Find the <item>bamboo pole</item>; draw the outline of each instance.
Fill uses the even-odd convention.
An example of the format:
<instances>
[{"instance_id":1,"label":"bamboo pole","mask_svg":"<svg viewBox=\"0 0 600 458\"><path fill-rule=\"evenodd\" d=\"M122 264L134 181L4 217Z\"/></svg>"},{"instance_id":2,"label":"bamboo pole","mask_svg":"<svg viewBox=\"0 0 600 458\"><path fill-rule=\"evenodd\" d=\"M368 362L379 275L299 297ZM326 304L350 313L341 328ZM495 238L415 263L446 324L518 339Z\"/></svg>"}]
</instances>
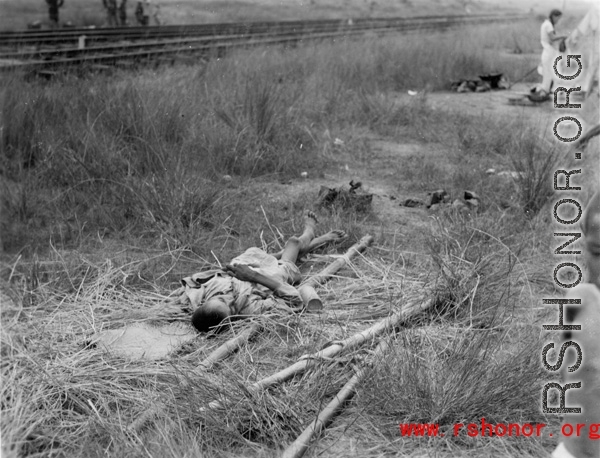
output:
<instances>
[{"instance_id":1,"label":"bamboo pole","mask_svg":"<svg viewBox=\"0 0 600 458\"><path fill-rule=\"evenodd\" d=\"M406 307L395 313L371 327L356 334L342 341L333 343L324 349L311 355L304 355L299 361L285 369L254 383L249 389L258 391L280 383L285 381L297 374L304 371L313 360L317 360L331 358L339 354L344 351L350 351L360 346L368 340L373 340L379 335L394 328L408 317L424 310L433 304L433 300L429 300L424 306L419 303L414 303Z\"/></svg>"},{"instance_id":2,"label":"bamboo pole","mask_svg":"<svg viewBox=\"0 0 600 458\"><path fill-rule=\"evenodd\" d=\"M334 357L343 352L352 350L360 346L368 340L373 340L379 335L385 332L393 329L408 318L429 308L434 305L434 299L430 299L424 303L420 301L415 301L381 321L367 329L353 335L345 340L333 343L324 349L310 355L304 355L299 361L280 371L256 382L249 387L249 391L257 392L281 383L300 373L304 372L315 360L326 359ZM221 407L220 401L213 401L207 406L212 409Z\"/></svg>"},{"instance_id":3,"label":"bamboo pole","mask_svg":"<svg viewBox=\"0 0 600 458\"><path fill-rule=\"evenodd\" d=\"M312 439L318 436L329 423L336 414L350 398L354 394L356 386L360 383L367 373L366 367L363 367L346 383L338 393L319 414L315 420L302 432L294 442L287 447L281 456L283 458L301 458L307 450ZM391 337L379 342L373 354L373 360L376 361L389 348Z\"/></svg>"},{"instance_id":4,"label":"bamboo pole","mask_svg":"<svg viewBox=\"0 0 600 458\"><path fill-rule=\"evenodd\" d=\"M324 283L349 262L352 257L366 249L373 241L373 237L371 235L363 236L360 241L352 246L347 252L321 271L305 281L302 285L314 287Z\"/></svg>"},{"instance_id":5,"label":"bamboo pole","mask_svg":"<svg viewBox=\"0 0 600 458\"><path fill-rule=\"evenodd\" d=\"M369 235L363 237L360 241L352 246L347 252L321 271L308 279L298 287L298 289L305 305L305 310L310 311L318 311L323 309L323 305L321 300L315 290L315 287L326 282L336 273L349 262L352 257L366 249L373 241L373 237Z\"/></svg>"},{"instance_id":6,"label":"bamboo pole","mask_svg":"<svg viewBox=\"0 0 600 458\"><path fill-rule=\"evenodd\" d=\"M318 311L323 309L323 304L320 298L315 290L312 286L306 284L299 287L298 290L302 299L304 306L304 310L309 311Z\"/></svg>"},{"instance_id":7,"label":"bamboo pole","mask_svg":"<svg viewBox=\"0 0 600 458\"><path fill-rule=\"evenodd\" d=\"M199 365L208 371L215 363L224 359L241 347L260 330L260 324L255 323L241 332L233 338L228 340L207 356Z\"/></svg>"}]
</instances>

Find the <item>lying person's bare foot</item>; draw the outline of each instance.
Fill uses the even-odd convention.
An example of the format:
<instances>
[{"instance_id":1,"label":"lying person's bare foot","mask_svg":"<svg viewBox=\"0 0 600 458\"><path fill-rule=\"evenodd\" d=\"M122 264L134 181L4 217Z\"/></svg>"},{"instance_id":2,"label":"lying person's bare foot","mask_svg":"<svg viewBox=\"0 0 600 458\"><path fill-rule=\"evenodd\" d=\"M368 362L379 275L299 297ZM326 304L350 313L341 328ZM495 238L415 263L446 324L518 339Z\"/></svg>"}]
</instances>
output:
<instances>
[{"instance_id":1,"label":"lying person's bare foot","mask_svg":"<svg viewBox=\"0 0 600 458\"><path fill-rule=\"evenodd\" d=\"M319 239L323 239L327 242L339 242L348 238L348 234L345 231L341 230L333 230L329 232L320 237L319 238Z\"/></svg>"},{"instance_id":2,"label":"lying person's bare foot","mask_svg":"<svg viewBox=\"0 0 600 458\"><path fill-rule=\"evenodd\" d=\"M300 255L303 256L319 248L331 243L338 243L346 239L349 236L342 230L334 230L313 239L308 246L301 250Z\"/></svg>"},{"instance_id":3,"label":"lying person's bare foot","mask_svg":"<svg viewBox=\"0 0 600 458\"><path fill-rule=\"evenodd\" d=\"M297 258L298 253L306 250L310 243L315 237L316 227L318 223L318 220L314 212L308 210L304 219L305 224L303 232L300 237L291 237L286 243L286 248L292 249L292 245L296 250L296 254L291 257L294 258L294 263Z\"/></svg>"},{"instance_id":4,"label":"lying person's bare foot","mask_svg":"<svg viewBox=\"0 0 600 458\"><path fill-rule=\"evenodd\" d=\"M305 218L305 224L312 226L314 230L319 221L318 220L315 213L314 212L309 210L306 215Z\"/></svg>"}]
</instances>

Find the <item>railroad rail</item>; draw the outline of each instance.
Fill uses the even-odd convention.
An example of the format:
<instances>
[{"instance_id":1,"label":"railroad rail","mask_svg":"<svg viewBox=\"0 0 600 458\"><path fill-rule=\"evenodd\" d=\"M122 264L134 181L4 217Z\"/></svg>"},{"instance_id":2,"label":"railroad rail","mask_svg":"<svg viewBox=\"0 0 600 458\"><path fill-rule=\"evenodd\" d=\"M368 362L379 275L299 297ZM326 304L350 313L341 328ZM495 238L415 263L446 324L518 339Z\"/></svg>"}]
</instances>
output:
<instances>
[{"instance_id":1,"label":"railroad rail","mask_svg":"<svg viewBox=\"0 0 600 458\"><path fill-rule=\"evenodd\" d=\"M377 33L399 32L406 33L424 30L443 30L464 25L514 21L526 18L520 15L501 16L495 15L457 15L402 18L366 18L346 20L330 20L209 24L172 26L111 28L101 29L69 29L46 31L0 32L0 70L16 70L36 71L61 67L72 67L87 64L98 66L120 64L130 65L141 62L199 56L204 57L215 54L220 55L232 48L276 44L288 44L306 40L315 40L351 36L368 32Z\"/></svg>"}]
</instances>

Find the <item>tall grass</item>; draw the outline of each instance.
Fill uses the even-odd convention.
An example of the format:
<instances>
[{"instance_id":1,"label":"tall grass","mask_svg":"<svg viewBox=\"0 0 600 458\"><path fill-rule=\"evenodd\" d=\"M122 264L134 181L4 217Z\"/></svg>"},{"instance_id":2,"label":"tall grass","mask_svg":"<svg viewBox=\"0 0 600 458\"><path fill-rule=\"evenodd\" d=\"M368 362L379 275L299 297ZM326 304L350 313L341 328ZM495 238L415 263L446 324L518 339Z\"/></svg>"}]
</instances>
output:
<instances>
[{"instance_id":1,"label":"tall grass","mask_svg":"<svg viewBox=\"0 0 600 458\"><path fill-rule=\"evenodd\" d=\"M482 28L448 34L414 35L398 39L387 37L285 50L257 50L210 62L204 69L180 68L120 75L119 79L100 77L93 80L67 78L46 84L5 77L0 102L3 187L7 188L2 211L12 223L3 225L5 247L13 250L28 244L21 229L28 223L34 245L57 235L55 230L84 215L85 223L75 222L75 233L108 228L112 233L139 227L147 214L145 203L137 202L151 183L159 190L186 183L187 194L163 192L161 208L181 209L194 194L188 190L202 186L219 189L222 175L233 175L237 181L264 175L296 176L301 170L322 170L323 132L358 126L387 130L405 126L405 130L434 131L421 121L441 118L420 103L398 108L386 98L387 91L410 88L431 90L446 87L453 79L495 70L499 63L491 52L505 45L506 25L493 32ZM528 67L522 60L506 57L506 72L512 77ZM169 212L154 220L173 219ZM191 186L192 176L199 181Z\"/></svg>"},{"instance_id":2,"label":"tall grass","mask_svg":"<svg viewBox=\"0 0 600 458\"><path fill-rule=\"evenodd\" d=\"M182 67L90 79L65 78L48 84L8 78L0 96L2 229L6 249L19 253L1 264L2 290L2 450L10 455L119 456L274 456L300 433L347 380L368 351L358 350L332 361L319 361L308 373L267 392L251 393L247 386L329 343L364 329L414 299L436 297L436 309L405 323L385 360L376 363L353 403L311 453L342 456L353 446L359 456L460 453L501 456L541 455L549 446L547 438L520 441L445 439L442 444L401 441L396 436L398 421L451 423L477 421L484 415L489 422L543 421L536 409L541 371L531 347L540 348L532 329L536 315L532 304L545 267L539 246L547 246L540 209L549 198L539 149L524 122L513 124L431 108L428 94L455 78L493 70L498 62L491 53L506 45L507 27L499 29L396 39L390 37L284 49L255 50L212 61L202 68ZM369 178L371 173L394 175L386 185L401 192L424 192L441 185L458 198L466 188L483 196L481 210L467 214L450 209L434 214L398 208L388 216L380 196L373 197L379 207L365 214L337 211L319 216L323 229L346 229L350 245L367 231L377 234L378 243L318 292L327 306L321 315L259 317L264 332L212 372L199 371L196 363L231 336L199 337L170 358L160 362L131 361L84 346L93 332L140 321L188 320L184 312L172 314L165 297L185 274L225 262L250 244L277 252L287 236L301 232L303 211L314 204L314 183L327 180L348 163ZM408 156L383 158L368 150L372 137L421 146ZM155 405L160 414L140 431L128 432L126 426ZM486 176L486 167L523 171L523 181ZM307 276L325 266L326 257L317 257L302 267ZM418 88L422 94L404 102L393 91ZM518 73L530 63L512 58L506 72ZM201 410L214 398L223 401L224 411ZM289 185L304 170L317 179ZM343 146L333 144L337 135L344 138ZM359 441L345 436L350 430Z\"/></svg>"}]
</instances>

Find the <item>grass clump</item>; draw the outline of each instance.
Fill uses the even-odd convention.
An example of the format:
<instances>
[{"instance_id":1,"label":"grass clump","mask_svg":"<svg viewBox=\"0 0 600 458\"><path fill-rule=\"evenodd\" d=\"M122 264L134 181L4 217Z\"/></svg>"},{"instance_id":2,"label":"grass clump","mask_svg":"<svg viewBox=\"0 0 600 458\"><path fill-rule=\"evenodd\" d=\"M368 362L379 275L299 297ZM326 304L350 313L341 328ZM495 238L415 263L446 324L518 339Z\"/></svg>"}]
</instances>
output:
<instances>
[{"instance_id":1,"label":"grass clump","mask_svg":"<svg viewBox=\"0 0 600 458\"><path fill-rule=\"evenodd\" d=\"M540 444L528 437L513 437L503 440L497 437L468 437L464 429L455 437L452 431L455 424L480 423L482 417L489 423L547 424L557 430L558 424L541 414L539 394L545 375L533 348L540 348L540 342L534 338L522 340L520 344L514 345L516 334L521 335L526 329L512 331L508 328L500 329L451 329L434 326L426 326L420 329L406 331L399 336L396 344L384 360L378 362L367 385L363 386L358 398L357 407L368 421L391 441L399 436L398 425L402 423L438 423L445 437L431 438L458 452L463 446L473 450L473 455L480 455L474 449L485 447L501 453L501 449L534 456L540 452ZM407 454L426 447L422 438L406 438L394 448ZM547 443L548 439L540 438L541 443Z\"/></svg>"}]
</instances>

